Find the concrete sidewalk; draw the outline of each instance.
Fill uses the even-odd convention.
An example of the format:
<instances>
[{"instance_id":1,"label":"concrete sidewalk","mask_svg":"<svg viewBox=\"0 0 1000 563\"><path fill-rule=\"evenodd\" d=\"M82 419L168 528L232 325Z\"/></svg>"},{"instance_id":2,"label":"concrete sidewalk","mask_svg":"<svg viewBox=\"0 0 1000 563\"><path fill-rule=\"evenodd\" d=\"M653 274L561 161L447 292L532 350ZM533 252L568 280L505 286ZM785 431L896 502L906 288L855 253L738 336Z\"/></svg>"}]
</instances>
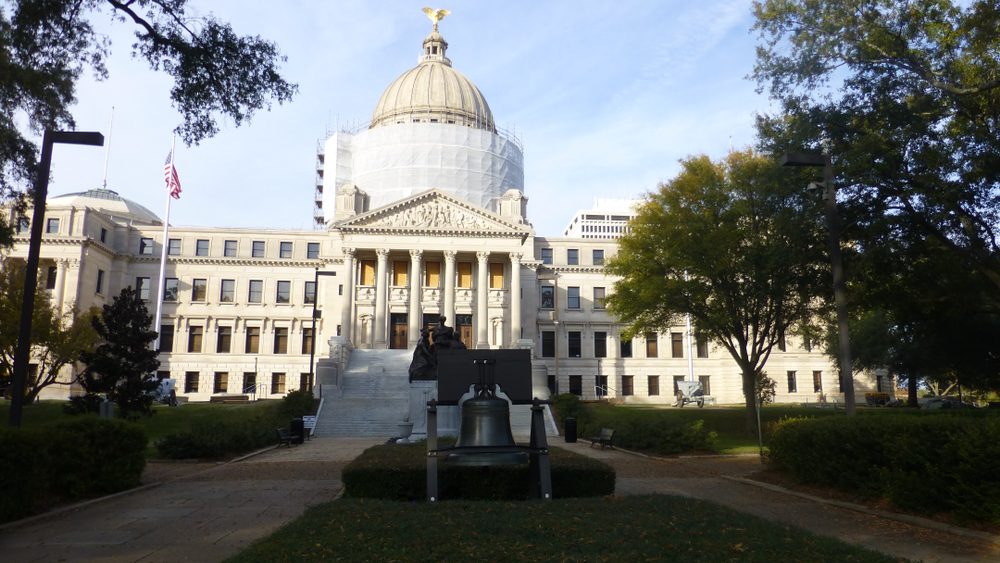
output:
<instances>
[{"instance_id":1,"label":"concrete sidewalk","mask_svg":"<svg viewBox=\"0 0 1000 563\"><path fill-rule=\"evenodd\" d=\"M990 539L968 536L887 518L881 515L856 511L786 492L763 488L738 480L760 469L757 456L734 456L699 458L648 458L616 450L591 448L588 441L567 444L559 440L550 444L601 460L615 467L617 475L616 495L663 493L702 499L782 524L803 528L817 534L830 537L895 556L926 562L971 562L1000 561L1000 537L994 536ZM980 537L980 531L971 533Z\"/></svg>"},{"instance_id":2,"label":"concrete sidewalk","mask_svg":"<svg viewBox=\"0 0 1000 563\"><path fill-rule=\"evenodd\" d=\"M381 441L376 439L316 438L298 447L274 449L236 463L223 464L149 488L3 530L0 535L0 559L6 562L99 561L130 562L219 561L235 554L299 515L310 505L333 500L341 489L340 469L366 448Z\"/></svg>"}]
</instances>

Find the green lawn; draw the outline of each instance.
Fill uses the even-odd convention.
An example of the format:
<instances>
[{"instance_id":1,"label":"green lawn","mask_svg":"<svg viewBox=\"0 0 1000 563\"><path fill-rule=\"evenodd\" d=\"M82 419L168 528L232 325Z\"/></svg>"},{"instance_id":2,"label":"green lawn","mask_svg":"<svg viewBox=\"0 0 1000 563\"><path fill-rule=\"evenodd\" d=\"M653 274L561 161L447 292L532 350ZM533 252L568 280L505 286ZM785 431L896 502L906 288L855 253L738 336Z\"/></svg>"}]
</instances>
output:
<instances>
[{"instance_id":1,"label":"green lawn","mask_svg":"<svg viewBox=\"0 0 1000 563\"><path fill-rule=\"evenodd\" d=\"M889 562L898 560L798 529L775 524L702 501L668 496L616 497L557 500L549 503L452 501L433 505L364 499L343 499L310 508L304 515L229 560L235 562L326 561L704 561L800 561Z\"/></svg>"}]
</instances>

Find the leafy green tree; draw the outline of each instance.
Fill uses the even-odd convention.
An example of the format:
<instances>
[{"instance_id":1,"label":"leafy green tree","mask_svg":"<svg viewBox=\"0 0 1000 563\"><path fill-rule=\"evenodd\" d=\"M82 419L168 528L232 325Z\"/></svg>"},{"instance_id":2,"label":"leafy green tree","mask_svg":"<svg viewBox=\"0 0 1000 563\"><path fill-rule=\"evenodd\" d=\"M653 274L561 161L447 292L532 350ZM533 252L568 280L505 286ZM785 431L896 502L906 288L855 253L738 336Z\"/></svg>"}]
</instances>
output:
<instances>
[{"instance_id":1,"label":"leafy green tree","mask_svg":"<svg viewBox=\"0 0 1000 563\"><path fill-rule=\"evenodd\" d=\"M288 102L297 89L280 75L278 65L284 60L274 44L256 36L242 36L211 16L189 16L186 0L0 0L0 196L9 196L19 187L28 186L35 175L37 146L21 131L20 124L26 123L32 131L76 128L70 110L75 100L75 88L80 75L87 70L104 79L108 74L105 63L111 47L109 40L93 28L92 21L107 18L136 28L133 55L145 59L151 68L169 73L175 81L169 95L184 120L175 131L190 145L218 133L217 116L224 116L239 126L260 109L268 108L272 102ZM0 244L10 241L10 227L5 223L0 224Z\"/></svg>"},{"instance_id":2,"label":"leafy green tree","mask_svg":"<svg viewBox=\"0 0 1000 563\"><path fill-rule=\"evenodd\" d=\"M778 167L774 159L749 151L731 153L724 161L714 162L704 155L683 160L680 174L648 196L631 225L631 232L621 239L619 253L607 266L608 273L621 277L607 301L609 310L628 325L626 336L676 326L685 315L691 315L697 337L714 341L727 350L740 367L747 410L747 430L755 428L755 384L773 348L787 332L809 326L818 316L829 277L823 250L825 238L819 200L801 188L805 185Z\"/></svg>"},{"instance_id":3,"label":"leafy green tree","mask_svg":"<svg viewBox=\"0 0 1000 563\"><path fill-rule=\"evenodd\" d=\"M133 288L126 286L110 305L104 305L101 315L93 317L93 326L101 340L94 351L81 354L80 359L86 366L82 376L82 384L89 394L104 394L118 405L123 417L132 418L142 414L152 414L152 393L159 384L154 373L159 366L158 353L150 346L158 334L150 328L152 318L143 302Z\"/></svg>"}]
</instances>

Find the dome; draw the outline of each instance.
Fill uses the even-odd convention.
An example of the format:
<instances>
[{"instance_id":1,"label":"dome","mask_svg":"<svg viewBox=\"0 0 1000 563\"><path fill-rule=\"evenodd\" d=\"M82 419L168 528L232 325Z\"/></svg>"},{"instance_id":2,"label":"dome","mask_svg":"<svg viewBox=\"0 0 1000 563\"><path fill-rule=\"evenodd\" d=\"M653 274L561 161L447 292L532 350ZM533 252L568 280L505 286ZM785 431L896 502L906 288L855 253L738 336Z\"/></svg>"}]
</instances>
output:
<instances>
[{"instance_id":1,"label":"dome","mask_svg":"<svg viewBox=\"0 0 1000 563\"><path fill-rule=\"evenodd\" d=\"M116 191L105 189L90 189L90 190L54 196L47 199L47 206L88 208L103 212L126 221L148 224L162 224L161 219L145 207L133 201L121 197Z\"/></svg>"},{"instance_id":2,"label":"dome","mask_svg":"<svg viewBox=\"0 0 1000 563\"><path fill-rule=\"evenodd\" d=\"M386 88L379 100L372 117L370 128L401 123L451 123L496 132L492 113L483 95L471 80L451 66L451 62L445 55L448 44L436 30L423 40L423 53L417 66L402 74Z\"/></svg>"}]
</instances>

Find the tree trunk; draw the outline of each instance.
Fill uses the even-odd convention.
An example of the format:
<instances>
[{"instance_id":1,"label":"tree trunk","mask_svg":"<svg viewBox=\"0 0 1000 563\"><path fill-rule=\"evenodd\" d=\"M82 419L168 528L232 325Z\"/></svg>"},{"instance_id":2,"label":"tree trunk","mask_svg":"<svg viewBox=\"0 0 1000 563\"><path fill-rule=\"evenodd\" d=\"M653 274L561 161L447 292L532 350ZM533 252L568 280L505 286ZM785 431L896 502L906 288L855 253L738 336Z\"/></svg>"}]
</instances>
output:
<instances>
[{"instance_id":1,"label":"tree trunk","mask_svg":"<svg viewBox=\"0 0 1000 563\"><path fill-rule=\"evenodd\" d=\"M744 367L742 371L743 390L745 398L746 410L745 428L748 435L756 435L757 431L757 408L755 384L755 369Z\"/></svg>"},{"instance_id":2,"label":"tree trunk","mask_svg":"<svg viewBox=\"0 0 1000 563\"><path fill-rule=\"evenodd\" d=\"M918 380L916 374L911 370L909 370L908 379L908 399L907 406L911 408L918 408L919 406L917 398L917 388Z\"/></svg>"}]
</instances>

